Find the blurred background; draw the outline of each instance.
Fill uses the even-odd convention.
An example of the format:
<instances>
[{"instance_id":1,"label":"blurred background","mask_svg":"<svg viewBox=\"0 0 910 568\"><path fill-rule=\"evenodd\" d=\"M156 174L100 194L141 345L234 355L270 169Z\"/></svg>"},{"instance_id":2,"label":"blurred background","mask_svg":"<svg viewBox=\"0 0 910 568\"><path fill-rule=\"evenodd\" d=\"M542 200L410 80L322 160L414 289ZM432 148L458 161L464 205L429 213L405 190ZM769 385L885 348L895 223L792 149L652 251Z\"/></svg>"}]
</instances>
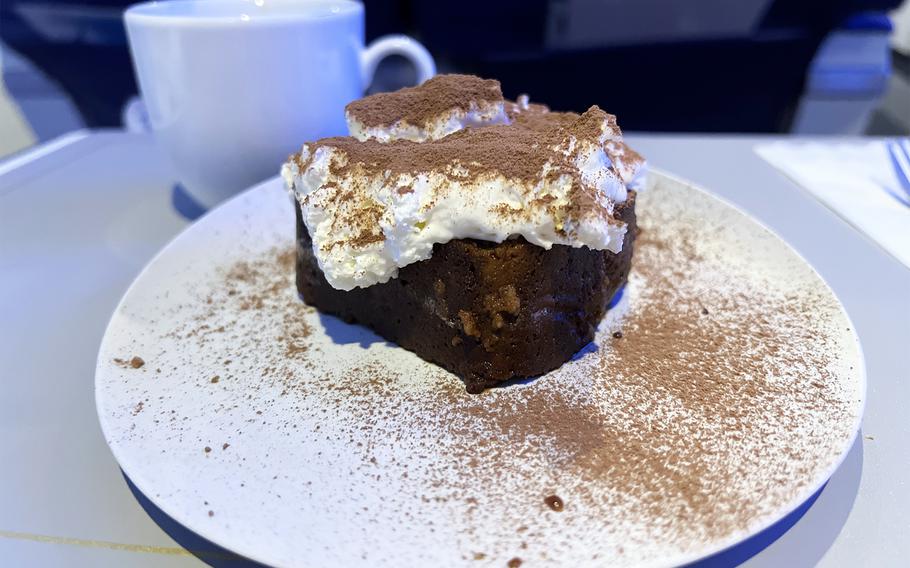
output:
<instances>
[{"instance_id":1,"label":"blurred background","mask_svg":"<svg viewBox=\"0 0 910 568\"><path fill-rule=\"evenodd\" d=\"M583 110L593 102L619 116L625 131L904 135L910 132L910 0L841 0L366 0L367 40L389 33L409 33L424 43L437 59L440 72L467 72L499 79L508 98L524 92L558 110ZM131 2L115 0L1 0L0 5L0 158L76 129L105 127L142 129L142 117L131 104L137 91L122 21L122 11ZM392 90L413 81L414 72L405 61L391 58L383 63L371 90Z\"/></svg>"}]
</instances>

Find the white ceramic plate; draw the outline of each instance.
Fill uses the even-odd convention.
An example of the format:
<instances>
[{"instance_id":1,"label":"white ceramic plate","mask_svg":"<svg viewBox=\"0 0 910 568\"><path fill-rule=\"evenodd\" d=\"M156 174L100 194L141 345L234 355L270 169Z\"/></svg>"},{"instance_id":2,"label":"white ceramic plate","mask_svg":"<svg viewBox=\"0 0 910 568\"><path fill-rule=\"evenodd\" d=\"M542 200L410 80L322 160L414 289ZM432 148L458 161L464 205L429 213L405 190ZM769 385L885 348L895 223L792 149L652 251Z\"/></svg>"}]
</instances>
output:
<instances>
[{"instance_id":1,"label":"white ceramic plate","mask_svg":"<svg viewBox=\"0 0 910 568\"><path fill-rule=\"evenodd\" d=\"M635 267L622 299L602 323L596 341L563 367L540 378L474 395L465 394L459 379L364 330L321 315L298 300L293 285L293 213L278 179L258 186L211 212L168 245L138 277L113 315L100 350L96 375L97 405L104 434L126 475L163 511L196 533L226 548L266 564L311 566L504 565L672 565L693 561L737 543L781 519L819 489L844 458L858 429L866 389L861 353L849 320L825 283L788 245L736 209L685 183L655 171L637 206L642 233L636 244ZM554 494L565 504L560 512L547 505Z\"/></svg>"}]
</instances>

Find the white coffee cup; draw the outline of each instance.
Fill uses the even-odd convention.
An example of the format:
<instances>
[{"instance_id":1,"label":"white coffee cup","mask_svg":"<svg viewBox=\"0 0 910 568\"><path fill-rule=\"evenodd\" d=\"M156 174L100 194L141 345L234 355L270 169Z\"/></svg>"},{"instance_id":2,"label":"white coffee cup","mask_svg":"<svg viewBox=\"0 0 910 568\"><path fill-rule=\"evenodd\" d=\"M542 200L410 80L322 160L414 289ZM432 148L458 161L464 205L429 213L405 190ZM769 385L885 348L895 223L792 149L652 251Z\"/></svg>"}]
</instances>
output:
<instances>
[{"instance_id":1,"label":"white coffee cup","mask_svg":"<svg viewBox=\"0 0 910 568\"><path fill-rule=\"evenodd\" d=\"M415 65L420 83L435 74L434 60L423 46L406 36L385 36L364 47L364 7L351 0L177 0L134 5L124 13L134 65L152 128L173 160L180 183L203 206L210 207L253 184L277 174L282 162L306 141L346 133L343 106L364 94L379 61L389 54L403 55Z\"/></svg>"}]
</instances>

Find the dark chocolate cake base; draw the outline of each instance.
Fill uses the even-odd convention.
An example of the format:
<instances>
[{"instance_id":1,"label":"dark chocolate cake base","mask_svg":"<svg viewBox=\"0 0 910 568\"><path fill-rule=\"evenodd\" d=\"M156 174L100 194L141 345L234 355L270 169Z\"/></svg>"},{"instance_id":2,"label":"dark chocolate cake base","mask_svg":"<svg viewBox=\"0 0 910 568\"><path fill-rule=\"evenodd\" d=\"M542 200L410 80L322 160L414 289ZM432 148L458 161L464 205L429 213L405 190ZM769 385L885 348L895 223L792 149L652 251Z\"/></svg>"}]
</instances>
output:
<instances>
[{"instance_id":1,"label":"dark chocolate cake base","mask_svg":"<svg viewBox=\"0 0 910 568\"><path fill-rule=\"evenodd\" d=\"M628 225L621 253L555 245L548 251L519 238L497 243L468 239L434 245L432 258L402 268L397 278L365 288L343 291L332 288L323 276L312 249L312 241L302 221L301 209L296 205L297 233L296 287L306 303L347 322L365 325L381 336L462 377L469 392L474 393L504 381L539 375L560 366L591 341L612 297L625 284L631 265L633 243L637 230L634 207L635 195L632 191L627 202L618 205L614 216Z\"/></svg>"}]
</instances>

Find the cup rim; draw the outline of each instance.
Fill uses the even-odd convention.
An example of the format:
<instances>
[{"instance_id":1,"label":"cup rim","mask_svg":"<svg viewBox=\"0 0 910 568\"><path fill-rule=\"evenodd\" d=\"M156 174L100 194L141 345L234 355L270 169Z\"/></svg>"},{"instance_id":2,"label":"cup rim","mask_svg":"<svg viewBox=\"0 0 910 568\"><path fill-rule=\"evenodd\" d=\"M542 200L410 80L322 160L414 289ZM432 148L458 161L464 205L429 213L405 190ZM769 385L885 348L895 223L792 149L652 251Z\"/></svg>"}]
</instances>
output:
<instances>
[{"instance_id":1,"label":"cup rim","mask_svg":"<svg viewBox=\"0 0 910 568\"><path fill-rule=\"evenodd\" d=\"M165 25L211 25L238 24L249 25L295 22L316 22L363 13L363 5L353 0L260 0L260 4L255 0L152 0L131 5L124 11L124 20L128 22ZM252 15L243 13L242 6L249 6L250 14L261 7L262 3L283 5L293 8L279 13L264 13ZM302 8L308 4L337 6L339 10L328 13L315 13ZM197 5L218 8L212 13L188 13L179 9L188 5ZM237 6L236 11L230 9L230 5Z\"/></svg>"}]
</instances>

